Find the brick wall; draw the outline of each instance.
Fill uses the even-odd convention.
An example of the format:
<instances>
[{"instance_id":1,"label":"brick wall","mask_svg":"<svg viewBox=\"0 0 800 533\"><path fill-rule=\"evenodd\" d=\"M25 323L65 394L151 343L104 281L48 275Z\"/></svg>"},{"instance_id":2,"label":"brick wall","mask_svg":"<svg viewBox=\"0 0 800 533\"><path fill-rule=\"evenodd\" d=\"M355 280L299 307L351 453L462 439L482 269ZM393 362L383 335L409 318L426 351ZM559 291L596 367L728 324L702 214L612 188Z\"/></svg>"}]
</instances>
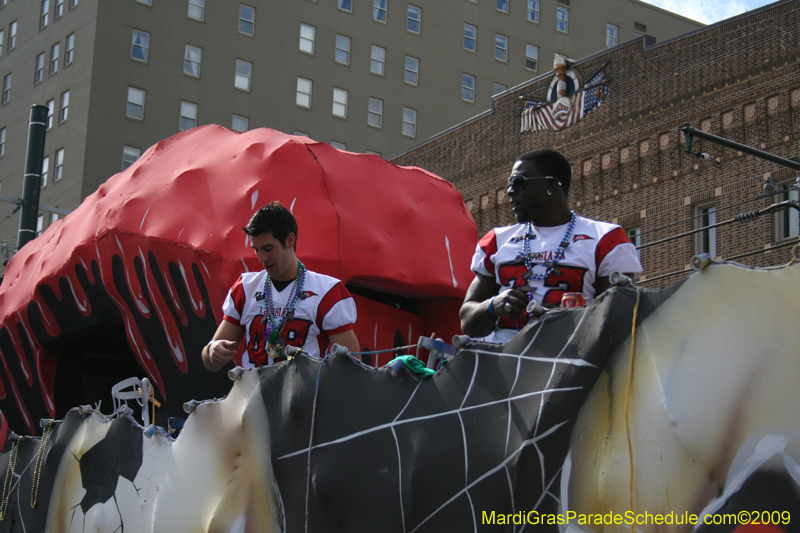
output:
<instances>
[{"instance_id":1,"label":"brick wall","mask_svg":"<svg viewBox=\"0 0 800 533\"><path fill-rule=\"evenodd\" d=\"M769 175L777 183L794 182L798 172L696 138L691 150L710 153L720 161L718 165L686 154L683 136L678 128L685 124L785 157L800 156L800 0L791 0L734 18L674 40L649 45L641 39L582 60L575 66L585 81L606 63L611 85L604 105L589 112L581 122L558 132L520 132L521 96L543 98L554 73L538 77L495 100L493 109L434 138L392 160L397 164L421 166L451 181L463 195L481 234L495 226L512 223L512 215L505 202L505 182L516 156L534 148L550 146L564 153L573 165L573 177L570 198L573 209L584 216L617 222L627 228L641 227L643 244L694 229L696 208L714 205L718 222L770 205L777 197L755 199L762 190L761 181ZM728 224L717 229L717 256L756 266L783 264L791 258L791 246L798 238L777 240L775 216L765 215L751 222ZM696 249L696 237L688 236L641 250L645 284L652 286L669 284L684 276Z\"/></svg>"}]
</instances>

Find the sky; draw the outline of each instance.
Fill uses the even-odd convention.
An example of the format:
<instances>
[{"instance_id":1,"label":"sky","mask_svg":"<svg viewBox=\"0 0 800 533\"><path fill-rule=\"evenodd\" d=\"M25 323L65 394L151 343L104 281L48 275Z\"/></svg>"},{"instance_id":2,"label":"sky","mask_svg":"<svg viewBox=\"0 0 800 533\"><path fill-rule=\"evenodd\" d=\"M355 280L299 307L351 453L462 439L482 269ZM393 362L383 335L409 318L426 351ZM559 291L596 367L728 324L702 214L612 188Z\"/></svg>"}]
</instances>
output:
<instances>
[{"instance_id":1,"label":"sky","mask_svg":"<svg viewBox=\"0 0 800 533\"><path fill-rule=\"evenodd\" d=\"M763 6L774 2L776 0L643 0L646 2L656 6L706 24L711 24Z\"/></svg>"}]
</instances>

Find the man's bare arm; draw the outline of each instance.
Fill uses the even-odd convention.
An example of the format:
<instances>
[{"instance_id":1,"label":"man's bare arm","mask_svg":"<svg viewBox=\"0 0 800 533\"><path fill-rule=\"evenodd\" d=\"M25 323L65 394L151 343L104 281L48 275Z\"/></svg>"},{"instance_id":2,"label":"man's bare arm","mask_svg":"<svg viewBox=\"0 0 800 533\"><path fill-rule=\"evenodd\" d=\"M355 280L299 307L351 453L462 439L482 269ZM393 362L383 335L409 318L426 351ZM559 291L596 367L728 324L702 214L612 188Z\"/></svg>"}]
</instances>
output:
<instances>
[{"instance_id":1,"label":"man's bare arm","mask_svg":"<svg viewBox=\"0 0 800 533\"><path fill-rule=\"evenodd\" d=\"M353 330L347 330L339 333L328 335L328 338L331 344L338 344L347 348L351 353L360 352L361 350L356 336Z\"/></svg>"},{"instance_id":2,"label":"man's bare arm","mask_svg":"<svg viewBox=\"0 0 800 533\"><path fill-rule=\"evenodd\" d=\"M595 283L596 288L595 297L596 298L610 287L610 282L609 277L601 277L597 278L596 285ZM631 273L623 274L632 280L636 277Z\"/></svg>"},{"instance_id":3,"label":"man's bare arm","mask_svg":"<svg viewBox=\"0 0 800 533\"><path fill-rule=\"evenodd\" d=\"M226 320L222 320L210 343L203 348L202 353L202 358L204 366L211 371L218 371L223 367L232 359L236 352L236 348L243 337L245 332L245 328Z\"/></svg>"}]
</instances>

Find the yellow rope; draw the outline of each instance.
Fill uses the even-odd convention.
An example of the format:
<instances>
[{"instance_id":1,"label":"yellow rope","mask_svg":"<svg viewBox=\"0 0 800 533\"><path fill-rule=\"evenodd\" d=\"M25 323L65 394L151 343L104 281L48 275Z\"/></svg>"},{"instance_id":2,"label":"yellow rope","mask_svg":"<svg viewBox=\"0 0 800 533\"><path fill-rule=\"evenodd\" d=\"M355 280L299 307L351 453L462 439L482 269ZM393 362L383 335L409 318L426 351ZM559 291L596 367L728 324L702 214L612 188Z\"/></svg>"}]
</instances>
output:
<instances>
[{"instance_id":1,"label":"yellow rope","mask_svg":"<svg viewBox=\"0 0 800 533\"><path fill-rule=\"evenodd\" d=\"M632 385L634 366L634 359L637 319L641 293L642 288L637 288L636 301L633 314L633 321L631 337L631 346L628 385L625 403L625 420L630 469L629 492L629 509L633 512L634 469L634 464L629 417L630 400ZM630 528L631 533L635 533L635 528L632 522Z\"/></svg>"},{"instance_id":2,"label":"yellow rope","mask_svg":"<svg viewBox=\"0 0 800 533\"><path fill-rule=\"evenodd\" d=\"M154 393L154 389L151 388L148 400L151 404L152 408L152 417L151 422L154 423L155 419L156 411L156 407L160 408L161 404L155 397ZM140 397L143 396L143 391L141 387L137 389Z\"/></svg>"},{"instance_id":3,"label":"yellow rope","mask_svg":"<svg viewBox=\"0 0 800 533\"><path fill-rule=\"evenodd\" d=\"M4 521L7 511L8 505L11 495L11 489L13 485L14 472L16 465L16 461L18 454L19 440L15 440L12 444L9 454L9 461L3 487L3 492L2 499L0 502L0 521Z\"/></svg>"}]
</instances>

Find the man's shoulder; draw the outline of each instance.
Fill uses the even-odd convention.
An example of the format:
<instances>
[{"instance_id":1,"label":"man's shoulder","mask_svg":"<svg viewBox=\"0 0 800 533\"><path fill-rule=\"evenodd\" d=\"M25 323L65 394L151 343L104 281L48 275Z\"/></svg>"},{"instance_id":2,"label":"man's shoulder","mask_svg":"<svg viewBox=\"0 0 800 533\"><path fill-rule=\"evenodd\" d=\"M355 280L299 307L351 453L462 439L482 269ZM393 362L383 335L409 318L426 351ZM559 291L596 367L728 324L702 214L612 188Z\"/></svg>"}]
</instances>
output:
<instances>
[{"instance_id":1,"label":"man's shoulder","mask_svg":"<svg viewBox=\"0 0 800 533\"><path fill-rule=\"evenodd\" d=\"M245 287L249 287L255 284L263 284L267 272L263 270L258 272L245 272L241 273L239 278L234 284L234 286L239 285Z\"/></svg>"},{"instance_id":2,"label":"man's shoulder","mask_svg":"<svg viewBox=\"0 0 800 533\"><path fill-rule=\"evenodd\" d=\"M502 243L507 241L516 234L520 232L524 231L526 225L518 223L513 225L497 227L492 230L498 242Z\"/></svg>"},{"instance_id":3,"label":"man's shoulder","mask_svg":"<svg viewBox=\"0 0 800 533\"><path fill-rule=\"evenodd\" d=\"M342 282L339 279L329 275L306 269L306 273L305 275L306 279L305 283L314 285L321 288L325 288L327 290Z\"/></svg>"},{"instance_id":4,"label":"man's shoulder","mask_svg":"<svg viewBox=\"0 0 800 533\"><path fill-rule=\"evenodd\" d=\"M514 224L516 225L497 227L492 229L481 238L478 244L479 251L475 251L479 254L481 249L487 255L494 255L497 251L511 240L517 234L524 231L524 224Z\"/></svg>"},{"instance_id":5,"label":"man's shoulder","mask_svg":"<svg viewBox=\"0 0 800 533\"><path fill-rule=\"evenodd\" d=\"M621 227L617 224L591 219L586 217L578 216L576 222L575 234L579 233L580 231L587 232L591 232L593 237L601 237L614 230Z\"/></svg>"}]
</instances>

